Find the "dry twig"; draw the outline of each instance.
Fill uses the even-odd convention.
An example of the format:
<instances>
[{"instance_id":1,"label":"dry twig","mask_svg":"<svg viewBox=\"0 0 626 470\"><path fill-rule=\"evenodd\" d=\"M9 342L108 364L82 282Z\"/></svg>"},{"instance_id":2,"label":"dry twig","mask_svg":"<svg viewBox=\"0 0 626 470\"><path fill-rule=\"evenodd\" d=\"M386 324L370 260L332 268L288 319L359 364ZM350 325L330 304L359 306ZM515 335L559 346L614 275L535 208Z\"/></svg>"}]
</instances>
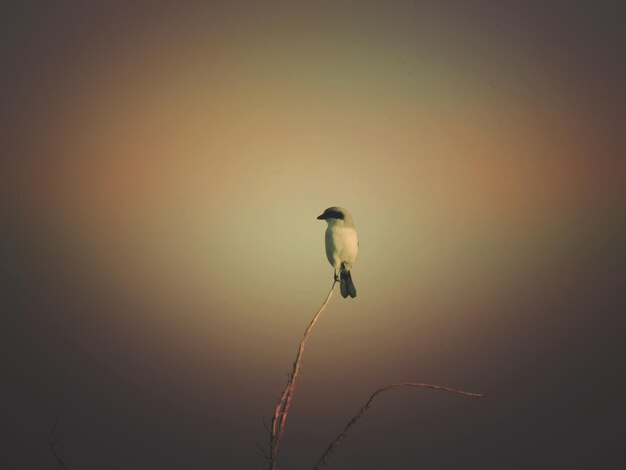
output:
<instances>
[{"instance_id":1,"label":"dry twig","mask_svg":"<svg viewBox=\"0 0 626 470\"><path fill-rule=\"evenodd\" d=\"M389 389L401 387L410 387L427 388L455 393L474 398L480 398L485 396L484 394L474 393L438 385L409 382L401 382L388 385L375 391L370 397L363 407L359 411L346 425L341 433L337 437L328 447L313 469L316 470L321 470L327 462L331 454L336 448L345 438L350 428L356 424L370 407L375 397Z\"/></svg>"},{"instance_id":2,"label":"dry twig","mask_svg":"<svg viewBox=\"0 0 626 470\"><path fill-rule=\"evenodd\" d=\"M48 440L48 444L51 452L57 464L65 470L69 470L65 463L60 457L57 453L55 448L56 444L60 441L61 437L56 437L55 433L58 422L55 418L55 421L48 435L46 436Z\"/></svg>"},{"instance_id":3,"label":"dry twig","mask_svg":"<svg viewBox=\"0 0 626 470\"><path fill-rule=\"evenodd\" d=\"M335 280L325 300L306 329L300 344L296 358L286 386L275 408L271 423L269 445L270 449L268 461L270 470L275 470L277 467L277 460L279 444L284 432L285 424L291 404L296 382L300 369L303 354L307 340L320 315L325 309L336 287L337 281Z\"/></svg>"}]
</instances>

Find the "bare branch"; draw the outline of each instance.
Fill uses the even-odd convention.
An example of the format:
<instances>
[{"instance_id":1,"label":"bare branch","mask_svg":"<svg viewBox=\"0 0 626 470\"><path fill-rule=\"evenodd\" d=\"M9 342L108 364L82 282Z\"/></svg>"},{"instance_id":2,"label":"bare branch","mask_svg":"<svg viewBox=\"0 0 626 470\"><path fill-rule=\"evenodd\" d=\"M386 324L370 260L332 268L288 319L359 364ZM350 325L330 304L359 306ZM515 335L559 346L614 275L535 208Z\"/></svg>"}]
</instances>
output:
<instances>
[{"instance_id":1,"label":"bare branch","mask_svg":"<svg viewBox=\"0 0 626 470\"><path fill-rule=\"evenodd\" d=\"M269 470L276 470L279 444L284 432L285 425L291 404L297 378L299 374L302 358L307 340L320 315L325 309L336 287L337 281L335 280L325 300L316 313L313 319L305 331L299 347L297 355L291 372L288 376L288 382L275 408L271 423L269 447L270 447L269 458Z\"/></svg>"},{"instance_id":2,"label":"bare branch","mask_svg":"<svg viewBox=\"0 0 626 470\"><path fill-rule=\"evenodd\" d=\"M46 436L48 440L48 444L51 452L57 464L65 470L69 470L65 463L60 457L56 451L55 445L62 439L59 435L58 438L55 434L58 422L56 418L55 421L48 435Z\"/></svg>"},{"instance_id":3,"label":"bare branch","mask_svg":"<svg viewBox=\"0 0 626 470\"><path fill-rule=\"evenodd\" d=\"M348 432L363 416L370 407L375 397L389 389L401 387L410 387L427 388L455 393L466 396L476 398L481 398L485 396L484 394L468 392L461 390L438 385L409 382L402 382L390 384L375 391L359 411L346 425L342 431L328 447L313 469L316 470L321 470L327 462L330 456L336 448L345 438Z\"/></svg>"}]
</instances>

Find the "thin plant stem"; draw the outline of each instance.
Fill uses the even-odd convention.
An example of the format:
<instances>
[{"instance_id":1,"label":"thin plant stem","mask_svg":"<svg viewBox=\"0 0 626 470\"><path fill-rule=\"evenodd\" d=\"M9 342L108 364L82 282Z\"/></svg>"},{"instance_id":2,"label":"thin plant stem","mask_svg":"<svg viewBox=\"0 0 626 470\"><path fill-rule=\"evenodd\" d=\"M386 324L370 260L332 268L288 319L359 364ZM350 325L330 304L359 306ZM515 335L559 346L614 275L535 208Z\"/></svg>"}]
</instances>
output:
<instances>
[{"instance_id":1,"label":"thin plant stem","mask_svg":"<svg viewBox=\"0 0 626 470\"><path fill-rule=\"evenodd\" d=\"M68 468L63 460L61 459L56 450L56 444L62 439L56 435L56 430L58 422L56 419L51 430L47 436L48 442L49 447L52 454L56 463L65 470L68 470Z\"/></svg>"},{"instance_id":2,"label":"thin plant stem","mask_svg":"<svg viewBox=\"0 0 626 470\"><path fill-rule=\"evenodd\" d=\"M315 466L313 470L321 470L327 462L330 456L345 438L348 432L363 416L370 407L374 399L380 394L392 388L407 387L411 387L426 388L445 391L475 398L481 398L485 396L484 394L474 393L452 388L438 385L409 382L402 382L390 384L377 390L372 394L367 402L363 405L359 411L346 425L342 431L328 447Z\"/></svg>"},{"instance_id":3,"label":"thin plant stem","mask_svg":"<svg viewBox=\"0 0 626 470\"><path fill-rule=\"evenodd\" d=\"M337 280L334 280L331 288L323 303L318 310L307 328L300 343L296 358L289 376L287 384L275 408L270 427L270 438L269 445L270 449L269 456L269 470L276 470L279 445L284 432L286 420L289 412L298 375L300 371L302 358L305 348L307 340L319 318L321 314L325 309L336 287Z\"/></svg>"}]
</instances>

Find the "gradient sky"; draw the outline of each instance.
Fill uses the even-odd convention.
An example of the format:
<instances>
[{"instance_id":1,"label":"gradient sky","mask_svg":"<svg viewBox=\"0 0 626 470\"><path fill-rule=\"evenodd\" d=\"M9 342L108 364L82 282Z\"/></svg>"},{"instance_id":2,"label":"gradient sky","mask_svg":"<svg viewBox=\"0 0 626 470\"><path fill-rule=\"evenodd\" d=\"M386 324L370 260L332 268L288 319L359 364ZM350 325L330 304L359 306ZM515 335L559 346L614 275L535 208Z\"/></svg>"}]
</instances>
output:
<instances>
[{"instance_id":1,"label":"gradient sky","mask_svg":"<svg viewBox=\"0 0 626 470\"><path fill-rule=\"evenodd\" d=\"M325 448L375 389L398 380L436 383L489 394L482 402L425 390L394 390L383 395L329 462L328 469L431 468L624 468L625 242L626 238L625 17L620 2L393 2L343 1L293 2L20 2L2 6L1 145L2 326L0 330L0 466L10 468L55 468L43 436L58 416L61 454L71 469L259 468L263 461L253 450L268 440L261 419L269 419L302 333L333 281L322 243L325 224L315 219L327 206L340 205L350 209L360 234L360 257L352 275L360 295L354 301L334 297L309 342L282 447L281 468L311 468Z\"/></svg>"}]
</instances>

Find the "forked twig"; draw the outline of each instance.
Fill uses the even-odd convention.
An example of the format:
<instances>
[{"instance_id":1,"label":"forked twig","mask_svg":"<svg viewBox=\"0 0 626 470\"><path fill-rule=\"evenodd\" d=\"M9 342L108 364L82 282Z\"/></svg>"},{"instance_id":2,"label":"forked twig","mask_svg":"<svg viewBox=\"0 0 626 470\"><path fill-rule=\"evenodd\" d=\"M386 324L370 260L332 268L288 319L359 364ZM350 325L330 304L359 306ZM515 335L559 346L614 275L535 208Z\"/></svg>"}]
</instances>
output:
<instances>
[{"instance_id":1,"label":"forked twig","mask_svg":"<svg viewBox=\"0 0 626 470\"><path fill-rule=\"evenodd\" d=\"M297 355L291 372L290 372L287 384L276 406L271 422L269 448L270 446L269 459L269 470L276 470L279 444L284 432L285 424L291 404L296 382L300 369L302 358L307 340L320 315L325 309L336 287L337 281L335 280L325 300L316 313L313 319L305 331L299 347Z\"/></svg>"},{"instance_id":2,"label":"forked twig","mask_svg":"<svg viewBox=\"0 0 626 470\"><path fill-rule=\"evenodd\" d=\"M346 425L342 431L328 447L315 466L313 470L321 470L327 462L330 456L336 448L345 438L350 428L356 424L370 407L375 397L389 389L401 387L412 387L427 388L455 393L474 398L480 398L485 396L484 394L468 392L461 390L438 385L409 382L402 382L390 384L377 390L373 393L365 404L359 411Z\"/></svg>"},{"instance_id":3,"label":"forked twig","mask_svg":"<svg viewBox=\"0 0 626 470\"><path fill-rule=\"evenodd\" d=\"M48 444L51 452L57 464L65 470L69 470L65 463L60 457L57 453L55 448L56 444L60 441L61 437L57 437L55 433L57 426L58 422L55 418L55 421L48 435L46 436L48 440Z\"/></svg>"}]
</instances>

